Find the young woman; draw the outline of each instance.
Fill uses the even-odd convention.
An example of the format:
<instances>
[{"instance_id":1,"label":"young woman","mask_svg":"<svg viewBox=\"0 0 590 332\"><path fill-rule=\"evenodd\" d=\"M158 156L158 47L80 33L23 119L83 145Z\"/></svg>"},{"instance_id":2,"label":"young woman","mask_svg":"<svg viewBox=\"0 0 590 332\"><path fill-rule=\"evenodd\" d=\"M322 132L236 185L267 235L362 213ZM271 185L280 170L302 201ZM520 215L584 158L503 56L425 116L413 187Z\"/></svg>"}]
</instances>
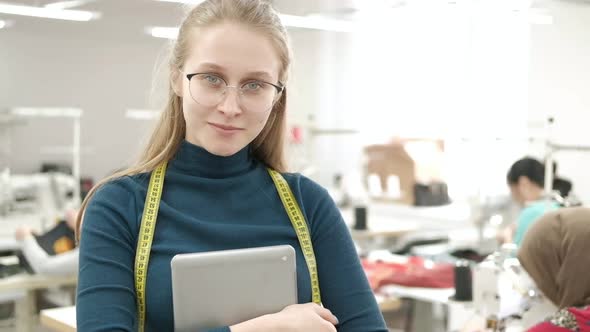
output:
<instances>
[{"instance_id":1,"label":"young woman","mask_svg":"<svg viewBox=\"0 0 590 332\"><path fill-rule=\"evenodd\" d=\"M531 226L524 239L518 253L518 257L523 267L529 274L543 294L560 309L557 313L530 329L529 332L563 332L572 331L585 332L590 331L590 278L588 272L590 265L590 208L564 208L545 215Z\"/></svg>"},{"instance_id":2,"label":"young woman","mask_svg":"<svg viewBox=\"0 0 590 332\"><path fill-rule=\"evenodd\" d=\"M79 221L80 243L80 263L77 305L77 326L80 331L131 331L137 329L138 317L134 284L134 263L142 215L151 173L162 163L168 162L150 256L147 277L145 331L173 331L170 261L175 254L285 244L293 246L297 252L298 304L230 327L220 327L214 331L387 331L384 322L360 264L347 228L336 206L322 187L301 175L285 173L283 141L285 126L288 72L291 58L286 31L277 14L265 0L208 0L196 6L182 23L170 62L170 86L168 103L140 161L134 166L104 180L89 194L82 207L84 214ZM267 168L282 172L306 220L315 253L323 307L312 303L310 275L297 237Z\"/></svg>"},{"instance_id":3,"label":"young woman","mask_svg":"<svg viewBox=\"0 0 590 332\"><path fill-rule=\"evenodd\" d=\"M507 182L511 192L512 198L523 208L520 213L516 222L508 227L503 233L503 242L513 242L520 245L528 228L545 213L558 208L560 206L555 202L548 202L544 197L545 166L539 161L533 158L527 157L515 162L510 168L507 174Z\"/></svg>"}]
</instances>

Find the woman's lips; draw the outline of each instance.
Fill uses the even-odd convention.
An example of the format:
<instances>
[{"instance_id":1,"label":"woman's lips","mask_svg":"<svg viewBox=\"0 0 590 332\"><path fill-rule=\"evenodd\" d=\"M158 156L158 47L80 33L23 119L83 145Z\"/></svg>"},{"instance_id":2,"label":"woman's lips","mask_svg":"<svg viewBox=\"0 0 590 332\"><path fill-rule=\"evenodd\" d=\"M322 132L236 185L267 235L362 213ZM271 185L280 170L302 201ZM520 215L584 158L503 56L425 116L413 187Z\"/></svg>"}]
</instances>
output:
<instances>
[{"instance_id":1,"label":"woman's lips","mask_svg":"<svg viewBox=\"0 0 590 332\"><path fill-rule=\"evenodd\" d=\"M228 125L219 124L215 123L207 123L211 126L217 131L223 134L232 134L240 131L244 129L242 128L236 127Z\"/></svg>"}]
</instances>

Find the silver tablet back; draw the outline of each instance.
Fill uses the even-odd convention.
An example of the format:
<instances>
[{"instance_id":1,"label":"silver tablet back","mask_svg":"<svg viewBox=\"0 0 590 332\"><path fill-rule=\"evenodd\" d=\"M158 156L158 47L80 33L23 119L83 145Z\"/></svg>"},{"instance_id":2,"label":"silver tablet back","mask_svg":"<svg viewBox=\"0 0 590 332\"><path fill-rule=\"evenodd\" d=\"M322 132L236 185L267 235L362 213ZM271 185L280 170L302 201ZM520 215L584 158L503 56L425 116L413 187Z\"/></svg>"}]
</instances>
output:
<instances>
[{"instance_id":1,"label":"silver tablet back","mask_svg":"<svg viewBox=\"0 0 590 332\"><path fill-rule=\"evenodd\" d=\"M175 331L184 332L231 325L266 314L277 312L289 305L297 303L296 255L293 247L286 245L175 255L171 262L173 298Z\"/></svg>"}]
</instances>

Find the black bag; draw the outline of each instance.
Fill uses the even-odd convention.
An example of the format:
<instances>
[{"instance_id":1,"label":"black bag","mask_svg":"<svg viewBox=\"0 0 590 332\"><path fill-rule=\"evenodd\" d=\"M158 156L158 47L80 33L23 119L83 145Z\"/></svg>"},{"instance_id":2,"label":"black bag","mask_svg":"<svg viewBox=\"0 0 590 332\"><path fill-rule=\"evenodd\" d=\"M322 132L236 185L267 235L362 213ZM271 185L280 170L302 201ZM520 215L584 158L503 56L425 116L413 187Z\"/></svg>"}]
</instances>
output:
<instances>
[{"instance_id":1,"label":"black bag","mask_svg":"<svg viewBox=\"0 0 590 332\"><path fill-rule=\"evenodd\" d=\"M414 198L415 196L414 205L417 206L439 206L449 204L451 203L448 193L448 189L446 184L442 182L433 182L427 185L418 183L414 184Z\"/></svg>"}]
</instances>

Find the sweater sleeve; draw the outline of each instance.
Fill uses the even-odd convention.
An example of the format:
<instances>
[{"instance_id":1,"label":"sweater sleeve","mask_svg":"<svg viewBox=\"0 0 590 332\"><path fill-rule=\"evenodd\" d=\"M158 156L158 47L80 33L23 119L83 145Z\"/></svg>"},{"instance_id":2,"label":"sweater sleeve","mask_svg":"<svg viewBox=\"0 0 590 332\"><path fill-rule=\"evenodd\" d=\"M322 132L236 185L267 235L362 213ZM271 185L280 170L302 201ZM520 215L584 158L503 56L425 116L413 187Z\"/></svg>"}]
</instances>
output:
<instances>
[{"instance_id":1,"label":"sweater sleeve","mask_svg":"<svg viewBox=\"0 0 590 332\"><path fill-rule=\"evenodd\" d=\"M320 288L323 306L330 310L340 320L337 328L339 332L384 332L388 331L374 296L361 265L349 231L337 207L325 189L312 181L302 177L301 186L302 207L305 211L311 228L312 241L317 262Z\"/></svg>"},{"instance_id":2,"label":"sweater sleeve","mask_svg":"<svg viewBox=\"0 0 590 332\"><path fill-rule=\"evenodd\" d=\"M97 191L85 210L81 232L79 252L79 274L77 296L77 326L80 331L134 331L136 324L136 305L134 285L134 261L136 236L129 226L136 218L136 206L133 194L117 180L106 184Z\"/></svg>"},{"instance_id":3,"label":"sweater sleeve","mask_svg":"<svg viewBox=\"0 0 590 332\"><path fill-rule=\"evenodd\" d=\"M33 236L29 236L23 239L21 249L28 262L35 273L58 276L61 275L71 275L75 274L78 268L78 248L64 253L52 256L48 255L39 245Z\"/></svg>"}]
</instances>

